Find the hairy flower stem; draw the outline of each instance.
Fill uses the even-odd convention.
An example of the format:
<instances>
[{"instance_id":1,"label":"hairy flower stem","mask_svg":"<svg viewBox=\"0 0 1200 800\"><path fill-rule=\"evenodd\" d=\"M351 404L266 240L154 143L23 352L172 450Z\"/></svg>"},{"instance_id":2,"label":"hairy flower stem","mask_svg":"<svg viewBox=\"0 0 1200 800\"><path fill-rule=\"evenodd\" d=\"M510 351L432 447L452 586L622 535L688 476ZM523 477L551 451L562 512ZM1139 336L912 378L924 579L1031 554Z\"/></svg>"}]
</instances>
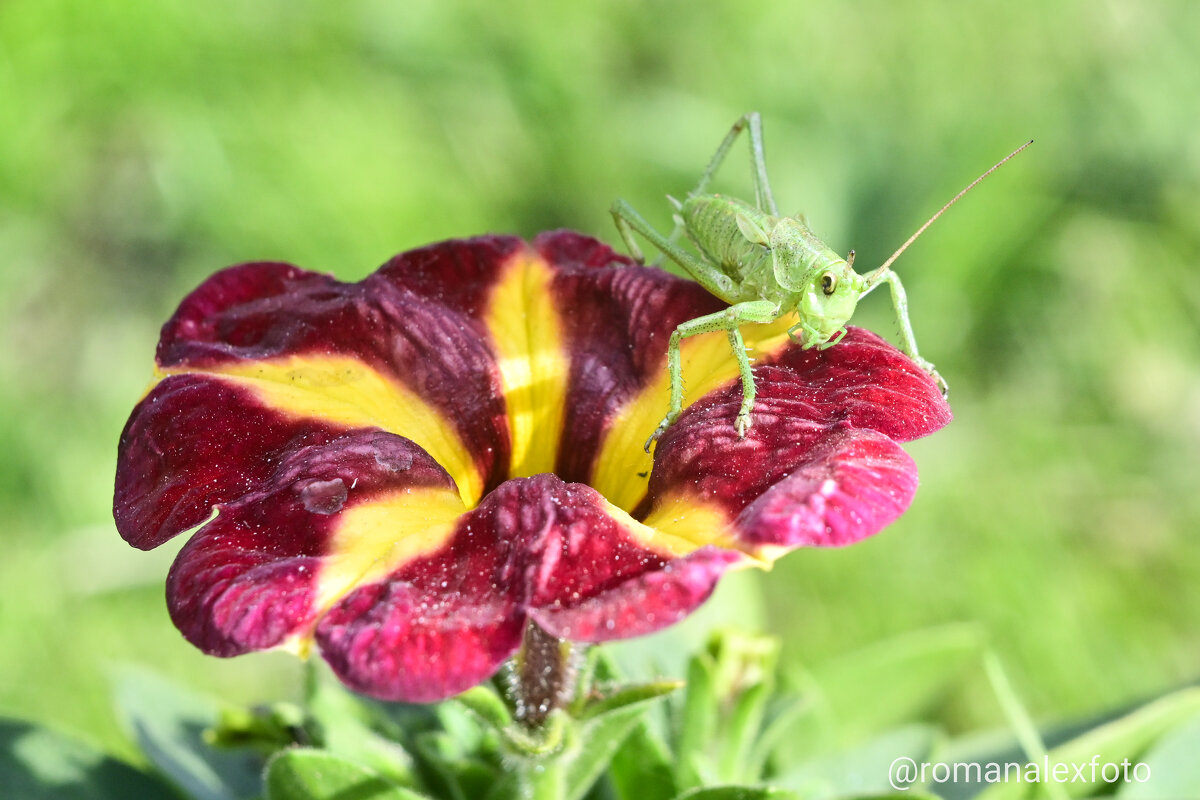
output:
<instances>
[{"instance_id":1,"label":"hairy flower stem","mask_svg":"<svg viewBox=\"0 0 1200 800\"><path fill-rule=\"evenodd\" d=\"M512 692L515 698L515 717L527 727L533 729L542 728L551 712L566 705L574 688L576 671L570 642L556 638L530 621L525 629L522 645L514 660Z\"/></svg>"}]
</instances>

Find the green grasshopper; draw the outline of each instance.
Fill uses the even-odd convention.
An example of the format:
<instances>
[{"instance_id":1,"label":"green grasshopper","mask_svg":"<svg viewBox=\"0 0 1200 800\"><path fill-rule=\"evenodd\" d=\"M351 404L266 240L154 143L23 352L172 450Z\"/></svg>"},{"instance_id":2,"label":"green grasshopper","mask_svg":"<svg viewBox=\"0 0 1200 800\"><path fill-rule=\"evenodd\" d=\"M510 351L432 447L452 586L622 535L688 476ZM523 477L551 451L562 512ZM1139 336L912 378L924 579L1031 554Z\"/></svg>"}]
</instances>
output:
<instances>
[{"instance_id":1,"label":"green grasshopper","mask_svg":"<svg viewBox=\"0 0 1200 800\"><path fill-rule=\"evenodd\" d=\"M726 330L739 370L744 397L734 425L740 437L750 428L756 392L750 363L739 327L743 323L769 323L794 312L799 319L786 333L805 348L828 348L840 341L859 300L883 283L888 283L901 335L901 350L935 379L945 396L949 388L932 363L920 357L909 318L905 290L891 265L939 216L988 175L1033 142L1028 142L981 175L939 210L878 268L861 276L853 270L854 250L843 259L819 239L801 217L779 216L767 177L760 116L753 111L738 119L717 150L696 187L682 203L668 196L676 210L674 231L667 237L655 229L626 201L618 199L611 209L616 225L632 256L641 263L645 260L632 234L639 233L714 295L731 305L726 309L681 323L671 334L667 356L670 379L670 410L644 445L646 450L681 415L683 396L680 340L703 333ZM748 130L756 204L704 191L741 131ZM682 231L700 254L694 256L675 243Z\"/></svg>"}]
</instances>

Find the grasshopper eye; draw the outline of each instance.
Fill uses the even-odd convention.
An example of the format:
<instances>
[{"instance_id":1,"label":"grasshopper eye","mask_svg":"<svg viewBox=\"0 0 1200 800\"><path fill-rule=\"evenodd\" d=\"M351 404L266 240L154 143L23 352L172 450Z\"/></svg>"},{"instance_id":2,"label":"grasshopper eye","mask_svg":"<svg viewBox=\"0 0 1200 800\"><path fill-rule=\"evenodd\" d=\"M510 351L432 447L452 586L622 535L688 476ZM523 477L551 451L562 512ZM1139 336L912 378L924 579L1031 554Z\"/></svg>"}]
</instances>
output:
<instances>
[{"instance_id":1,"label":"grasshopper eye","mask_svg":"<svg viewBox=\"0 0 1200 800\"><path fill-rule=\"evenodd\" d=\"M821 275L820 281L822 290L826 296L830 296L835 292L837 285L837 275L831 271L827 271Z\"/></svg>"}]
</instances>

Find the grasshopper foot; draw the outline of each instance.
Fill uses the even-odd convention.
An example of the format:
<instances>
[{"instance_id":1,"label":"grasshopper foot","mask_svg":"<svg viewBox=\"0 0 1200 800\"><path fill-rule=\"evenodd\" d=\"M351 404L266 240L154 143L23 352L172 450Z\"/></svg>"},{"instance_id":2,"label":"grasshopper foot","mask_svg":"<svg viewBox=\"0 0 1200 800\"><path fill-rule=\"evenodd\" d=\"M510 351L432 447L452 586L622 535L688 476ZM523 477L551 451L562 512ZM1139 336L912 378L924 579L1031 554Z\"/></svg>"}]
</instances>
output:
<instances>
[{"instance_id":1,"label":"grasshopper foot","mask_svg":"<svg viewBox=\"0 0 1200 800\"><path fill-rule=\"evenodd\" d=\"M752 423L750 412L749 410L744 410L739 413L735 421L735 427L739 437L744 438Z\"/></svg>"},{"instance_id":2,"label":"grasshopper foot","mask_svg":"<svg viewBox=\"0 0 1200 800\"><path fill-rule=\"evenodd\" d=\"M933 363L919 357L914 359L918 366L922 368L936 383L944 399L948 399L948 385L946 381L940 374L933 364Z\"/></svg>"},{"instance_id":3,"label":"grasshopper foot","mask_svg":"<svg viewBox=\"0 0 1200 800\"><path fill-rule=\"evenodd\" d=\"M669 426L673 424L678 415L674 415L668 414L659 424L654 431L646 441L644 445L644 452L649 453L652 444L659 439Z\"/></svg>"}]
</instances>

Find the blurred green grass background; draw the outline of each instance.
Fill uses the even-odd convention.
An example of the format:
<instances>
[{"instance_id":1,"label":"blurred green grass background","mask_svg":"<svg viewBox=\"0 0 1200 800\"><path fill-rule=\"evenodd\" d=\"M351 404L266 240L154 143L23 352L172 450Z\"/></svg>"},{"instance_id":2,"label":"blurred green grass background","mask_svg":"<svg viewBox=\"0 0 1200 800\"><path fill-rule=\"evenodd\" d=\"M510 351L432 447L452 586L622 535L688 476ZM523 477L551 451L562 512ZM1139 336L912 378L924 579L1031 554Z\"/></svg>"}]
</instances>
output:
<instances>
[{"instance_id":1,"label":"blurred green grass background","mask_svg":"<svg viewBox=\"0 0 1200 800\"><path fill-rule=\"evenodd\" d=\"M167 621L161 590L170 553L139 554L119 541L109 515L116 440L128 413L148 382L157 329L186 292L219 266L275 258L356 280L396 252L446 237L568 227L618 242L606 208L620 195L663 226L670 220L663 194L689 190L729 124L745 110L762 111L775 196L840 251L856 248L860 265L876 265L961 186L1027 138L1037 143L959 204L900 260L921 350L950 381L956 422L912 448L924 481L911 512L881 536L848 550L795 553L757 581L789 660L808 663L905 631L952 620L983 625L1039 720L1088 716L1195 680L1200 672L1200 491L1200 91L1200 5L1184 2L728 2L492 3L464 0L214 3L11 0L0 4L0 492L4 522L0 577L0 712L40 719L128 753L111 711L106 675L111 663L140 662L238 701L291 693L298 667L283 655L210 660L186 645ZM940 715L960 730L1000 718L984 686L969 686ZM866 302L855 322L894 333L885 297ZM720 176L723 190L745 194L750 186L741 149Z\"/></svg>"}]
</instances>

